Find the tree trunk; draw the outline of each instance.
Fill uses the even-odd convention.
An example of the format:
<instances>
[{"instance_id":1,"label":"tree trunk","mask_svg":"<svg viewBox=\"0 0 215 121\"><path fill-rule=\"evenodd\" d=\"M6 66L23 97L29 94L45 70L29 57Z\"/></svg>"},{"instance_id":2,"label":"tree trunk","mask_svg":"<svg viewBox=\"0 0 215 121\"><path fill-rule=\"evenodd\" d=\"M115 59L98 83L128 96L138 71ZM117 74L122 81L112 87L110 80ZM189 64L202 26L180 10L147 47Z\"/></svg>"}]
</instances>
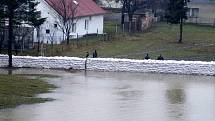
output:
<instances>
[{"instance_id":1,"label":"tree trunk","mask_svg":"<svg viewBox=\"0 0 215 121\"><path fill-rule=\"evenodd\" d=\"M4 38L4 34L0 35L2 36L0 42L0 55L2 53L2 49ZM4 31L4 30L3 29L3 31Z\"/></svg>"},{"instance_id":2,"label":"tree trunk","mask_svg":"<svg viewBox=\"0 0 215 121\"><path fill-rule=\"evenodd\" d=\"M40 27L38 27L36 28L37 34L38 45L37 50L39 56L40 50L40 32L39 34L40 30Z\"/></svg>"},{"instance_id":3,"label":"tree trunk","mask_svg":"<svg viewBox=\"0 0 215 121\"><path fill-rule=\"evenodd\" d=\"M2 52L2 46L3 42L1 38L0 45L0 55Z\"/></svg>"},{"instance_id":4,"label":"tree trunk","mask_svg":"<svg viewBox=\"0 0 215 121\"><path fill-rule=\"evenodd\" d=\"M18 42L14 41L14 43L15 55L18 55Z\"/></svg>"},{"instance_id":5,"label":"tree trunk","mask_svg":"<svg viewBox=\"0 0 215 121\"><path fill-rule=\"evenodd\" d=\"M132 27L132 19L133 15L131 14L129 14L129 25L128 30L130 34Z\"/></svg>"},{"instance_id":6,"label":"tree trunk","mask_svg":"<svg viewBox=\"0 0 215 121\"><path fill-rule=\"evenodd\" d=\"M122 14L121 17L121 25L125 24L124 23L125 13L125 6L123 2L122 12L120 13Z\"/></svg>"},{"instance_id":7,"label":"tree trunk","mask_svg":"<svg viewBox=\"0 0 215 121\"><path fill-rule=\"evenodd\" d=\"M124 29L125 17L125 5L126 7L125 2L123 2L123 4L121 14L122 14L121 17L121 24L122 30L124 33Z\"/></svg>"},{"instance_id":8,"label":"tree trunk","mask_svg":"<svg viewBox=\"0 0 215 121\"><path fill-rule=\"evenodd\" d=\"M180 37L178 42L181 43L182 43L183 33L183 19L181 19L180 22Z\"/></svg>"},{"instance_id":9,"label":"tree trunk","mask_svg":"<svg viewBox=\"0 0 215 121\"><path fill-rule=\"evenodd\" d=\"M129 29L128 30L130 34L132 27L132 21L129 21Z\"/></svg>"},{"instance_id":10,"label":"tree trunk","mask_svg":"<svg viewBox=\"0 0 215 121\"><path fill-rule=\"evenodd\" d=\"M121 20L121 26L123 33L124 31L124 17L125 17L124 13L122 13Z\"/></svg>"},{"instance_id":11,"label":"tree trunk","mask_svg":"<svg viewBox=\"0 0 215 121\"><path fill-rule=\"evenodd\" d=\"M8 48L8 54L9 58L8 63L9 63L8 67L12 67L13 66L12 63L12 49L13 35L13 19L14 15L13 10L9 9L10 10L9 15L9 33Z\"/></svg>"},{"instance_id":12,"label":"tree trunk","mask_svg":"<svg viewBox=\"0 0 215 121\"><path fill-rule=\"evenodd\" d=\"M66 37L67 43L68 46L69 44L69 38L70 40L68 33Z\"/></svg>"},{"instance_id":13,"label":"tree trunk","mask_svg":"<svg viewBox=\"0 0 215 121\"><path fill-rule=\"evenodd\" d=\"M2 32L1 36L0 45L0 55L2 52L2 48L5 35L5 22L3 20L3 23L1 27L2 27L1 34Z\"/></svg>"}]
</instances>

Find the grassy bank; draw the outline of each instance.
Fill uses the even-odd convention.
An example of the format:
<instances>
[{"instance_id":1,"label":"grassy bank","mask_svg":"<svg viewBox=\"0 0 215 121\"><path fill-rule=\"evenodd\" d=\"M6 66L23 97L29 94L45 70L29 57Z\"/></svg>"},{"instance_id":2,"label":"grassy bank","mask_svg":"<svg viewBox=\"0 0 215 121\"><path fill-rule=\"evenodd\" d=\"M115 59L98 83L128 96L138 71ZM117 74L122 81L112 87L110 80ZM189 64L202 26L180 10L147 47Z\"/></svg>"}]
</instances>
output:
<instances>
[{"instance_id":1,"label":"grassy bank","mask_svg":"<svg viewBox=\"0 0 215 121\"><path fill-rule=\"evenodd\" d=\"M159 23L155 24L152 28L145 32L135 33L130 34L114 33L116 24L110 22L105 24L105 32L111 33L111 36L109 37L109 41L104 41L104 38L100 37L101 36L96 37L92 37L76 40L71 40L71 44L69 46L61 45L54 45L52 48L49 44L44 50L45 56L72 56L85 57L86 52L88 51L92 54L93 50L96 49L100 57L111 57L126 58L143 59L147 52L152 59L156 59L159 54L163 55L165 59L186 60L201 60L208 61L215 60L215 55L214 57L215 49L215 27L193 25L189 24L184 25L184 30L183 43L181 44L177 43L179 31L179 25L171 25L164 23ZM36 51L34 51L23 54L26 55L34 55Z\"/></svg>"},{"instance_id":2,"label":"grassy bank","mask_svg":"<svg viewBox=\"0 0 215 121\"><path fill-rule=\"evenodd\" d=\"M27 77L32 77L32 75L4 75L0 75L0 109L14 107L23 104L44 103L42 102L48 101L53 99L44 98L40 98L36 97L36 95L42 93L46 93L50 91L48 90L55 88L55 86L47 83L47 82L41 80L41 77L45 77L43 76L33 75L33 76L37 78L31 79Z\"/></svg>"}]
</instances>

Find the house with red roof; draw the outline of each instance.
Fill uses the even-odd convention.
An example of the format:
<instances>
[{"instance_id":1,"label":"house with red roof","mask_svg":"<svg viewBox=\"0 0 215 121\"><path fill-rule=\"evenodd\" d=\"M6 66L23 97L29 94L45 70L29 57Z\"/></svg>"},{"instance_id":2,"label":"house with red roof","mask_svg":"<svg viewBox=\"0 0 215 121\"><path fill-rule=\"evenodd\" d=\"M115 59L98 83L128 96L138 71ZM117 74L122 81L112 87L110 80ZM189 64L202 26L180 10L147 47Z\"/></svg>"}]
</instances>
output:
<instances>
[{"instance_id":1,"label":"house with red roof","mask_svg":"<svg viewBox=\"0 0 215 121\"><path fill-rule=\"evenodd\" d=\"M70 32L70 38L74 38L81 37L87 34L103 34L103 20L105 12L102 8L101 8L92 0L63 0L65 1L66 11L67 11L66 15L64 10L62 10L62 7L58 2L62 0L37 0L39 3L37 7L37 10L41 11L41 17L46 18L46 20L43 25L41 25L39 33L36 32L36 30L35 29L34 39L36 43L39 40L44 42L45 43L60 43L65 40L65 35L59 25L59 16L69 15L73 14L73 22L69 24L72 24ZM74 7L75 9L75 13L72 13L73 9ZM35 36L38 35L39 34L39 36Z\"/></svg>"}]
</instances>

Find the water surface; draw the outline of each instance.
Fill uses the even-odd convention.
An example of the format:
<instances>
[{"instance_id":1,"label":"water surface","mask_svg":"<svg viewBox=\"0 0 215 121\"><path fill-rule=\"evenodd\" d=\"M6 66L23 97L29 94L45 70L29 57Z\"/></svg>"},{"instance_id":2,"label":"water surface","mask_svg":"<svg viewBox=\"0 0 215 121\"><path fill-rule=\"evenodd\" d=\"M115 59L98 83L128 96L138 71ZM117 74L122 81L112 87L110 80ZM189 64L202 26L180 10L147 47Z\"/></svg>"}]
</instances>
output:
<instances>
[{"instance_id":1,"label":"water surface","mask_svg":"<svg viewBox=\"0 0 215 121\"><path fill-rule=\"evenodd\" d=\"M8 109L0 110L0 121L215 121L215 77L211 76L172 75L168 74L155 74L115 72L72 72L56 70L23 69L18 69L12 73L49 74L60 75L60 78L55 78L47 79L47 81L58 86L58 88L51 93L39 95L39 96L44 97L53 98L57 100L40 104L26 105L22 105L12 109ZM4 70L0 70L0 73L8 73Z\"/></svg>"}]
</instances>

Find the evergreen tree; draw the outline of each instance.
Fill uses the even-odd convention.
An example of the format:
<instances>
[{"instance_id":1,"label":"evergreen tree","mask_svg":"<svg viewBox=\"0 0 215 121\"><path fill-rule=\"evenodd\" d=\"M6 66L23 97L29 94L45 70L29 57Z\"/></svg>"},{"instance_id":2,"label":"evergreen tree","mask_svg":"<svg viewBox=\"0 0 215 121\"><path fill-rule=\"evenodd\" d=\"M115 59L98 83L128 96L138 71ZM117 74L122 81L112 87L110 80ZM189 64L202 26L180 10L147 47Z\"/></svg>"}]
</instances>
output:
<instances>
[{"instance_id":1,"label":"evergreen tree","mask_svg":"<svg viewBox=\"0 0 215 121\"><path fill-rule=\"evenodd\" d=\"M122 4L121 15L122 13L121 18L121 25L123 28L124 30L125 17L126 13L128 15L129 23L128 27L128 31L131 32L132 25L132 21L134 13L139 9L143 7L142 4L144 1L140 0L114 0L117 2L121 1Z\"/></svg>"},{"instance_id":2,"label":"evergreen tree","mask_svg":"<svg viewBox=\"0 0 215 121\"><path fill-rule=\"evenodd\" d=\"M0 0L0 4L3 8L3 9L0 14L1 15L3 19L8 21L8 33L9 38L8 43L8 51L9 61L8 59L9 65L7 66L12 67L12 45L14 38L13 31L16 26L16 25L25 24L33 24L34 22L35 21L40 20L40 13L34 9L37 4L35 0Z\"/></svg>"},{"instance_id":3,"label":"evergreen tree","mask_svg":"<svg viewBox=\"0 0 215 121\"><path fill-rule=\"evenodd\" d=\"M37 34L38 48L37 47L38 54L39 56L40 48L40 27L46 20L46 18L41 18L41 12L36 10L36 6L40 3L38 2L33 2L29 3L29 12L28 16L29 14L28 19L29 25L31 25L36 28Z\"/></svg>"},{"instance_id":4,"label":"evergreen tree","mask_svg":"<svg viewBox=\"0 0 215 121\"><path fill-rule=\"evenodd\" d=\"M1 23L4 17L4 14L3 9L4 11L4 6L2 5L0 5L0 21Z\"/></svg>"},{"instance_id":5,"label":"evergreen tree","mask_svg":"<svg viewBox=\"0 0 215 121\"><path fill-rule=\"evenodd\" d=\"M2 53L2 49L4 37L4 28L5 24L3 10L4 10L4 6L0 5L0 53Z\"/></svg>"},{"instance_id":6,"label":"evergreen tree","mask_svg":"<svg viewBox=\"0 0 215 121\"><path fill-rule=\"evenodd\" d=\"M187 13L188 9L187 6L187 2L189 2L189 0L169 0L168 7L167 5L166 16L165 14L167 21L168 22L172 24L180 24L180 34L179 41L177 42L182 43L183 27L183 23L186 18L187 20Z\"/></svg>"}]
</instances>

